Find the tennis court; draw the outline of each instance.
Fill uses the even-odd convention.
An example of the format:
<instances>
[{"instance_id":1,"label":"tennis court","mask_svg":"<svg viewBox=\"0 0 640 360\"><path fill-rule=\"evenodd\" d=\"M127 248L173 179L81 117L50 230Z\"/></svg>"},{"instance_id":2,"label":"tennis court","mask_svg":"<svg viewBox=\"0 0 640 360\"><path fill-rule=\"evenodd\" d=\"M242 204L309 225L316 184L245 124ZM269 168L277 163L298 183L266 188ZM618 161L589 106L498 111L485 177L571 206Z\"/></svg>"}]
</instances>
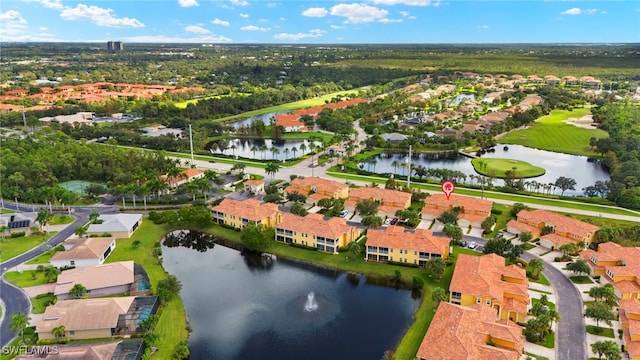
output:
<instances>
[{"instance_id":1,"label":"tennis court","mask_svg":"<svg viewBox=\"0 0 640 360\"><path fill-rule=\"evenodd\" d=\"M62 182L57 185L69 191L79 195L86 195L85 190L86 188L94 183L86 181L78 180L70 180L72 181Z\"/></svg>"}]
</instances>

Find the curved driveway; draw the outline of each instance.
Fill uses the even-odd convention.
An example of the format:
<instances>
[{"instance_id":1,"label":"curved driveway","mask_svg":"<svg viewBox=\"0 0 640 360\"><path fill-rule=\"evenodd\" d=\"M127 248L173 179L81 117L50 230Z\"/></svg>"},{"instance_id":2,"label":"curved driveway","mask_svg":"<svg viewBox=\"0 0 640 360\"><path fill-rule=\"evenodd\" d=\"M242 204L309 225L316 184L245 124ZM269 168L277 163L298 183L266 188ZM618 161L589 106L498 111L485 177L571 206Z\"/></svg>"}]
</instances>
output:
<instances>
[{"instance_id":1,"label":"curved driveway","mask_svg":"<svg viewBox=\"0 0 640 360\"><path fill-rule=\"evenodd\" d=\"M557 324L556 339L556 355L557 360L576 360L587 359L586 338L586 330L583 315L583 305L581 295L570 279L565 276L562 272L553 266L545 262L543 273L552 285L555 291L557 301L556 308L560 315L561 321ZM487 239L470 236L463 236L467 242L473 241L482 246L486 245ZM528 262L538 257L526 252L519 257Z\"/></svg>"},{"instance_id":2,"label":"curved driveway","mask_svg":"<svg viewBox=\"0 0 640 360\"><path fill-rule=\"evenodd\" d=\"M102 214L107 213L113 213L117 212L117 208L113 207L96 206L94 207L80 207L74 208L76 220L72 224L56 234L51 238L37 247L29 251L0 264L0 278L7 271L11 270L18 265L40 255L47 246L55 247L74 233L77 226L86 224L89 220L89 216L90 212L96 210ZM31 305L29 297L19 288L7 282L2 278L0 281L0 298L4 306L2 321L0 325L0 346L5 346L9 344L15 336L8 326L11 321L11 315L20 312L27 314L31 313ZM19 205L19 211L38 211L38 209L30 206ZM5 202L4 207L11 209L16 209L15 204Z\"/></svg>"}]
</instances>

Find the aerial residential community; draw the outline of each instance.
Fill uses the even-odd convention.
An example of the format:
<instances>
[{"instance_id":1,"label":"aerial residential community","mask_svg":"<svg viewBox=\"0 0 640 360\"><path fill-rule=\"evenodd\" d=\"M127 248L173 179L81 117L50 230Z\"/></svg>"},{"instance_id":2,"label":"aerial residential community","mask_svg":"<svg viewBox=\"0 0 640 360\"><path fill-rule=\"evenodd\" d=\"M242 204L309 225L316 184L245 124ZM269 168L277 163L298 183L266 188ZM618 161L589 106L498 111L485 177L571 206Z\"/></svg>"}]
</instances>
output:
<instances>
[{"instance_id":1,"label":"aerial residential community","mask_svg":"<svg viewBox=\"0 0 640 360\"><path fill-rule=\"evenodd\" d=\"M523 2L499 8L493 3L383 0L349 4L315 2L195 1L153 2L153 11L135 2L79 4L57 1L7 1L0 12L0 357L4 359L224 359L545 360L640 359L640 90L638 33L631 28L638 11L627 2Z\"/></svg>"}]
</instances>

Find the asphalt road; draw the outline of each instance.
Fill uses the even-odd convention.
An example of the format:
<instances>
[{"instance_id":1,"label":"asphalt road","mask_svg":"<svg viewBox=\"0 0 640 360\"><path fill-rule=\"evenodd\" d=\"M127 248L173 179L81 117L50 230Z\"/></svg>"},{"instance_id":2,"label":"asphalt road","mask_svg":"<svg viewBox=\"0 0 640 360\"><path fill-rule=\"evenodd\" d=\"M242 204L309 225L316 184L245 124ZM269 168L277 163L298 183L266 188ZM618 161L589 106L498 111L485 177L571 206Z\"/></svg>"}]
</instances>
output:
<instances>
[{"instance_id":1,"label":"asphalt road","mask_svg":"<svg viewBox=\"0 0 640 360\"><path fill-rule=\"evenodd\" d=\"M51 238L37 247L12 259L6 261L0 264L0 276L4 275L5 271L10 271L18 265L33 258L38 256L50 246L54 247L61 243L75 232L77 226L86 224L89 220L89 214L93 211L97 211L102 214L113 213L117 213L117 208L109 206L94 206L92 207L79 207L73 208L76 219L71 225L56 234ZM0 325L0 346L5 346L11 342L15 336L8 326L11 321L11 315L20 312L27 314L31 312L31 302L27 295L20 289L7 282L2 278L0 281L0 298L3 304L3 316ZM25 212L38 211L38 209L31 206L19 205L19 211ZM5 202L3 207L15 210L16 206L12 203Z\"/></svg>"},{"instance_id":2,"label":"asphalt road","mask_svg":"<svg viewBox=\"0 0 640 360\"><path fill-rule=\"evenodd\" d=\"M558 324L556 335L556 360L570 360L587 359L586 337L585 326L583 315L583 306L581 294L569 279L563 273L553 266L545 262L543 273L547 278L553 287L555 291L557 301L556 308L560 316L561 321ZM466 235L462 238L468 242L474 241L478 244L477 251L481 251L487 241L486 239ZM528 262L538 257L526 252L519 257Z\"/></svg>"}]
</instances>

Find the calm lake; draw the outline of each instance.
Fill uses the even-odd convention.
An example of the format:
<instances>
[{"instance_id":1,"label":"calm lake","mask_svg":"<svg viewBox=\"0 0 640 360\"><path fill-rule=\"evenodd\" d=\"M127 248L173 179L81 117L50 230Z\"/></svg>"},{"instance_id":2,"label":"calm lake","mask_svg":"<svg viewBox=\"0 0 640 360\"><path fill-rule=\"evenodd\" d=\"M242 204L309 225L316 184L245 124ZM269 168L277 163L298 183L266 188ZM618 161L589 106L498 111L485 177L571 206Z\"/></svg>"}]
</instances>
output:
<instances>
[{"instance_id":1,"label":"calm lake","mask_svg":"<svg viewBox=\"0 0 640 360\"><path fill-rule=\"evenodd\" d=\"M322 146L322 142L303 140L289 140L275 141L271 139L232 139L228 141L228 146L226 149L212 148L211 150L212 154L222 154L230 156L237 156L243 158L269 160L286 160L302 156L311 152L310 144L314 143L318 146ZM266 147L263 152L262 150L251 151L254 144L257 148ZM275 148L277 152L271 150ZM235 145L235 149L231 148Z\"/></svg>"},{"instance_id":2,"label":"calm lake","mask_svg":"<svg viewBox=\"0 0 640 360\"><path fill-rule=\"evenodd\" d=\"M270 257L246 256L235 250L219 245L214 245L212 240L200 239L199 235L175 232L178 236L163 244L164 267L170 273L177 276L184 285L181 294L192 331L190 338L191 359L311 359L381 359L385 350L394 349L412 320L420 301L412 298L410 291L368 284L363 276L355 276ZM310 291L314 293L312 297L314 307L308 307Z\"/></svg>"},{"instance_id":3,"label":"calm lake","mask_svg":"<svg viewBox=\"0 0 640 360\"><path fill-rule=\"evenodd\" d=\"M554 183L558 177L562 176L575 179L577 183L575 191L566 190L565 195L577 195L582 194L581 188L594 184L597 180L607 181L611 176L599 162L589 162L587 157L552 152L530 148L518 145L508 145L508 150L503 149L505 145L499 144L495 148L495 152L483 154L482 158L508 158L526 161L532 164L546 169L546 174L530 179L542 183ZM460 171L468 175L476 173L471 163L471 159L460 155L449 158L442 157L434 159L429 156L415 154L412 158L412 167L419 165L431 168L443 168ZM364 169L369 171L373 170L377 173L394 173L393 161L406 162L407 154L388 154L384 153L376 156L375 170L371 164L362 163ZM408 169L398 167L396 171L401 175L406 175ZM494 179L494 185L502 185L502 181Z\"/></svg>"}]
</instances>

